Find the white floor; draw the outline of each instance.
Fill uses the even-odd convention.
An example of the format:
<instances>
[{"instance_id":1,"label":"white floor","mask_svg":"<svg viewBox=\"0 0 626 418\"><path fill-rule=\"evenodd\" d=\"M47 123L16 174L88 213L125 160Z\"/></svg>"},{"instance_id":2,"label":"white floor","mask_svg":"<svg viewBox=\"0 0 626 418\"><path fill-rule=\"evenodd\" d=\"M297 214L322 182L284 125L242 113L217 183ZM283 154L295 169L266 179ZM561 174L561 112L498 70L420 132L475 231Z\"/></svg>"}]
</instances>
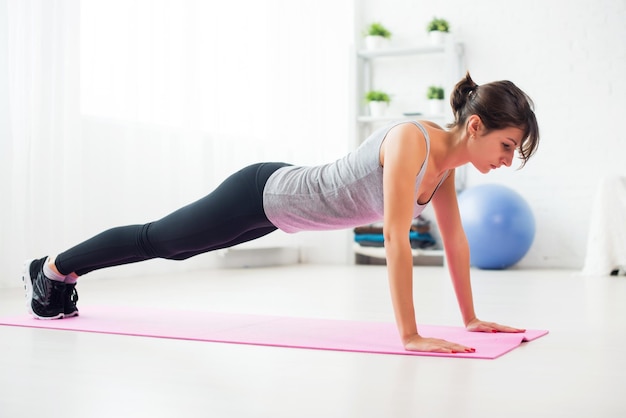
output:
<instances>
[{"instance_id":1,"label":"white floor","mask_svg":"<svg viewBox=\"0 0 626 418\"><path fill-rule=\"evenodd\" d=\"M500 272L475 270L473 284L479 317L522 327L548 329L550 334L494 360L479 360L383 355L248 346L95 334L0 326L0 418L34 417L360 417L625 417L626 409L626 277L583 277L572 271L515 270ZM317 266L304 265L275 268L211 270L160 277L115 278L115 269L109 270L110 279L81 279L79 307L91 304L163 306L216 311L367 320L393 320L386 282L386 270L380 266ZM440 267L415 267L417 318L423 324L460 325L460 319L446 272ZM0 316L24 312L22 289L0 289Z\"/></svg>"}]
</instances>

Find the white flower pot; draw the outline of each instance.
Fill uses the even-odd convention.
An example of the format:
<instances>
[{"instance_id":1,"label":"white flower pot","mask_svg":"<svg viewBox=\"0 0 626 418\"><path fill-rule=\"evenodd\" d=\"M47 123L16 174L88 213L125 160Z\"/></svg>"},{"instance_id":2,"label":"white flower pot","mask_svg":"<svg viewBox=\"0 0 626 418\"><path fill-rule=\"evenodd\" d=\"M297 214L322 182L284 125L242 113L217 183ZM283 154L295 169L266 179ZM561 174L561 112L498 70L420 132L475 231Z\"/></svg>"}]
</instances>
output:
<instances>
[{"instance_id":1,"label":"white flower pot","mask_svg":"<svg viewBox=\"0 0 626 418\"><path fill-rule=\"evenodd\" d=\"M440 99L430 99L429 101L428 99L429 107L429 113L432 115L437 115L435 116L442 115L444 112L444 100Z\"/></svg>"},{"instance_id":2,"label":"white flower pot","mask_svg":"<svg viewBox=\"0 0 626 418\"><path fill-rule=\"evenodd\" d=\"M370 35L365 37L365 45L367 50L379 50L384 48L387 43L387 39L381 36L372 36Z\"/></svg>"},{"instance_id":3,"label":"white flower pot","mask_svg":"<svg viewBox=\"0 0 626 418\"><path fill-rule=\"evenodd\" d=\"M429 34L430 41L432 45L439 46L443 45L448 34L446 32L436 31L430 31Z\"/></svg>"},{"instance_id":4,"label":"white flower pot","mask_svg":"<svg viewBox=\"0 0 626 418\"><path fill-rule=\"evenodd\" d=\"M387 102L381 101L370 101L369 104L370 116L373 117L383 117L386 112L388 106Z\"/></svg>"}]
</instances>

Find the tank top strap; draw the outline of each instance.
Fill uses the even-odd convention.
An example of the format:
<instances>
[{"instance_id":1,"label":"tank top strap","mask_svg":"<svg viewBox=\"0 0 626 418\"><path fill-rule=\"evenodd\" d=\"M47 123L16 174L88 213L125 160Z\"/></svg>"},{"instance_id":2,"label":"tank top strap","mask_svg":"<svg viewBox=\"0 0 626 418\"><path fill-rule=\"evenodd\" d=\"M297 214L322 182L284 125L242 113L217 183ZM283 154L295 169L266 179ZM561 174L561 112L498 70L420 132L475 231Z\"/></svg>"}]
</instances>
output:
<instances>
[{"instance_id":1,"label":"tank top strap","mask_svg":"<svg viewBox=\"0 0 626 418\"><path fill-rule=\"evenodd\" d=\"M416 187L416 191L425 174L427 168L430 151L430 138L428 132L422 124L416 121L411 121L414 125L418 127L423 134L425 139L426 145L426 154L424 162L417 176Z\"/></svg>"}]
</instances>

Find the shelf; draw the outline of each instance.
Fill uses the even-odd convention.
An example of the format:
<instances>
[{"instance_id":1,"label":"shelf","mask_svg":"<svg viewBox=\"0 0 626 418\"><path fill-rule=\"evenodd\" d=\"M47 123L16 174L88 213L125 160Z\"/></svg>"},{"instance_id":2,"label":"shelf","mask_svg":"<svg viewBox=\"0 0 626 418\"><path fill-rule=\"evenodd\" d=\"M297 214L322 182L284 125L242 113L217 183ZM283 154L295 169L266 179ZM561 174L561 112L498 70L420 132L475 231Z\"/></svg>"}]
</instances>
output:
<instances>
[{"instance_id":1,"label":"shelf","mask_svg":"<svg viewBox=\"0 0 626 418\"><path fill-rule=\"evenodd\" d=\"M357 53L358 57L366 59L381 57L401 56L408 55L414 55L436 53L442 53L446 51L446 47L442 45L440 46L407 47L403 48L389 48L377 50L359 50Z\"/></svg>"},{"instance_id":2,"label":"shelf","mask_svg":"<svg viewBox=\"0 0 626 418\"><path fill-rule=\"evenodd\" d=\"M356 243L353 246L353 251L358 254L370 257L379 258L386 258L385 250L384 247L364 247ZM438 249L428 249L424 250L420 249L412 249L413 257L427 256L434 257L444 257L444 250Z\"/></svg>"}]
</instances>

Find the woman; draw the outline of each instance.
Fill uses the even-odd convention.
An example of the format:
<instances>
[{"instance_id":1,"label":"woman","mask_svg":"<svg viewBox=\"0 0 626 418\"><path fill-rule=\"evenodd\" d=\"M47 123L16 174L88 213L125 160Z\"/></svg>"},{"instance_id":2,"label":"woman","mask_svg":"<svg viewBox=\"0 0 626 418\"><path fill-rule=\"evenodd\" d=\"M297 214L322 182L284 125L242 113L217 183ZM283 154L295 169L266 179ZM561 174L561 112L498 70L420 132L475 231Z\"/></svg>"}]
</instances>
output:
<instances>
[{"instance_id":1,"label":"woman","mask_svg":"<svg viewBox=\"0 0 626 418\"><path fill-rule=\"evenodd\" d=\"M461 223L455 189L455 168L471 162L482 174L503 166L510 166L516 149L524 165L537 148L539 136L531 99L511 82L501 81L477 86L468 74L456 86L450 98L456 120L445 130L433 123L406 121L392 124L373 133L358 149L333 163L312 167L299 167L281 163L262 163L247 167L229 177L212 193L156 222L112 228L54 257L27 261L23 275L29 312L39 319L57 319L78 315L76 286L77 278L93 270L160 257L181 260L202 253L231 246L263 236L277 229L290 233L307 230L326 230L352 227L383 220L385 246L391 295L399 334L406 349L416 351L453 352L474 351L471 347L419 335L416 323L412 295L412 255L408 233L412 222L432 200L443 242L447 261L465 326L469 331L490 332L519 332L523 330L479 320L474 310L470 280L469 248Z\"/></svg>"}]
</instances>

